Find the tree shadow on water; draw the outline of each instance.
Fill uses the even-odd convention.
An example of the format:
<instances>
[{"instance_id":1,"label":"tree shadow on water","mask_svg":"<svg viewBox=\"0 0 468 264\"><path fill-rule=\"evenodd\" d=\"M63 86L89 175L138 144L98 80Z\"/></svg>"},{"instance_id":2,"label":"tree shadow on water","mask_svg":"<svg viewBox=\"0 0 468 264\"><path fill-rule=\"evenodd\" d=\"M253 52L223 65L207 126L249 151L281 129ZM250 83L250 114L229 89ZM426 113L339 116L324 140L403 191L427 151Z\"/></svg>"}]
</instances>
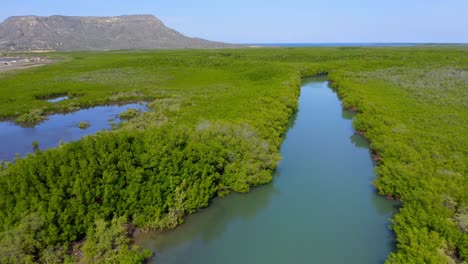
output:
<instances>
[{"instance_id":1,"label":"tree shadow on water","mask_svg":"<svg viewBox=\"0 0 468 264\"><path fill-rule=\"evenodd\" d=\"M353 144L354 146L358 148L369 149L369 144L365 138L362 135L355 133L354 134L350 136L350 140Z\"/></svg>"},{"instance_id":2,"label":"tree shadow on water","mask_svg":"<svg viewBox=\"0 0 468 264\"><path fill-rule=\"evenodd\" d=\"M222 198L215 198L210 206L186 217L183 224L172 230L160 231L156 231L145 233L140 233L136 235L137 244L148 247L157 252L162 252L179 246L185 243L191 243L200 240L206 244L221 238L229 226L241 219L244 220L253 219L263 210L268 207L272 197L279 194L273 183L270 183L259 187L252 188L250 192L245 194L234 193Z\"/></svg>"},{"instance_id":3,"label":"tree shadow on water","mask_svg":"<svg viewBox=\"0 0 468 264\"><path fill-rule=\"evenodd\" d=\"M342 118L348 120L352 120L357 114L357 112L344 108L342 110Z\"/></svg>"}]
</instances>

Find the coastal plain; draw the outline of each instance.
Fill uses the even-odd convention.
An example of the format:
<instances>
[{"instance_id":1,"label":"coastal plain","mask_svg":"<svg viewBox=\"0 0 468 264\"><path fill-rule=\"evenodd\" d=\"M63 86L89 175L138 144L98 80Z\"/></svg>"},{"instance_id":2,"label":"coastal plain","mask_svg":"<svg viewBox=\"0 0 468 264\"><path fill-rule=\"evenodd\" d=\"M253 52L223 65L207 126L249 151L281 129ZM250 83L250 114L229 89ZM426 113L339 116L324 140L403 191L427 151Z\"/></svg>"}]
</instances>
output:
<instances>
[{"instance_id":1,"label":"coastal plain","mask_svg":"<svg viewBox=\"0 0 468 264\"><path fill-rule=\"evenodd\" d=\"M131 245L132 230L170 229L182 224L185 216L208 206L214 197L223 197L232 192L249 192L253 187L269 183L280 159L280 149L291 118L297 112L302 77L325 75L345 107L357 113L353 120L354 129L368 140L377 178L372 182L378 194L402 203L390 226L396 237L396 248L387 258L387 263L460 263L468 260L468 179L467 174L468 118L468 46L376 47L252 48L248 49L134 51L47 53L35 55L56 62L41 67L0 72L0 117L4 120L15 120L18 124L42 122L51 114L72 112L100 105L147 102L148 111L136 114L115 128L46 150L38 149L26 157L3 163L0 169L0 263L61 262L103 263L110 259L117 263L140 263L151 256L151 252ZM68 99L52 103L47 99L64 96ZM310 186L311 192L321 186Z\"/></svg>"}]
</instances>

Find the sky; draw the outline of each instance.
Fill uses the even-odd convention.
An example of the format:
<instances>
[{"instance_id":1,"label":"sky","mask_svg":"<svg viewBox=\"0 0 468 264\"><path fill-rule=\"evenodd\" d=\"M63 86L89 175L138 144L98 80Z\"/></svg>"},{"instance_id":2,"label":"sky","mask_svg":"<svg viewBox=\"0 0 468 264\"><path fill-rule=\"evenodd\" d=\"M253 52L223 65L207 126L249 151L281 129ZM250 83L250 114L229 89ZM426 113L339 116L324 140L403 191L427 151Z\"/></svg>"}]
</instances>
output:
<instances>
[{"instance_id":1,"label":"sky","mask_svg":"<svg viewBox=\"0 0 468 264\"><path fill-rule=\"evenodd\" d=\"M145 0L3 0L0 6L0 22L10 16L27 15L40 15L109 16L139 14L151 14L156 16L168 26L188 36L233 43L380 43L386 42L423 43L468 43L468 0L290 0L286 1L276 0L175 0L169 1Z\"/></svg>"}]
</instances>

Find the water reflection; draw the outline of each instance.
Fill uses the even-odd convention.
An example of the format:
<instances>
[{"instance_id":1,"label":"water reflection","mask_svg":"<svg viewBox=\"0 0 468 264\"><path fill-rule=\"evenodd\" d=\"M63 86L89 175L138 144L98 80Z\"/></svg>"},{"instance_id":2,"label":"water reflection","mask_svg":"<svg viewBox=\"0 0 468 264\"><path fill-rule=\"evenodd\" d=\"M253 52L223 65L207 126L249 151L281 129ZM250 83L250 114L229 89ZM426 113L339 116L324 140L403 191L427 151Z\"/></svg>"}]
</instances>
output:
<instances>
[{"instance_id":1,"label":"water reflection","mask_svg":"<svg viewBox=\"0 0 468 264\"><path fill-rule=\"evenodd\" d=\"M351 120L358 114L354 111L352 111L348 109L343 108L342 111L342 115L341 115L343 119L350 120Z\"/></svg>"},{"instance_id":2,"label":"water reflection","mask_svg":"<svg viewBox=\"0 0 468 264\"><path fill-rule=\"evenodd\" d=\"M195 214L187 216L185 219L186 224L180 226L173 230L162 231L158 232L148 232L136 231L135 237L140 245L150 248L158 255L164 254L167 250L172 249L177 251L178 247L187 243L200 243L207 244L218 239L224 234L227 227L234 221L241 219L247 220L253 218L264 209L268 206L271 200L275 195L279 195L279 191L275 188L274 184L267 184L253 189L250 193L246 194L233 193L226 197L215 199L209 207L201 210Z\"/></svg>"},{"instance_id":3,"label":"water reflection","mask_svg":"<svg viewBox=\"0 0 468 264\"><path fill-rule=\"evenodd\" d=\"M355 146L359 148L369 149L369 144L365 138L359 134L357 133L355 133L350 136L350 140L353 144Z\"/></svg>"},{"instance_id":4,"label":"water reflection","mask_svg":"<svg viewBox=\"0 0 468 264\"><path fill-rule=\"evenodd\" d=\"M287 128L284 134L282 135L283 141L287 138L287 132L290 128L294 127L298 114L298 111L294 112L290 117L288 123Z\"/></svg>"}]
</instances>

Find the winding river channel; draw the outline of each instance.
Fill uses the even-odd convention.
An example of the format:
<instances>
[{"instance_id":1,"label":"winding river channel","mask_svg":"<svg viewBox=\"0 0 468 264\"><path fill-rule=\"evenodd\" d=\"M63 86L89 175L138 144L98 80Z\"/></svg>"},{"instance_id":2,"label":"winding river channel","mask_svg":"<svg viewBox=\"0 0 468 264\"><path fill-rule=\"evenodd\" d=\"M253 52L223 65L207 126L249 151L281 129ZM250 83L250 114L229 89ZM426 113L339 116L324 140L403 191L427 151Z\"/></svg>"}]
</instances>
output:
<instances>
[{"instance_id":1,"label":"winding river channel","mask_svg":"<svg viewBox=\"0 0 468 264\"><path fill-rule=\"evenodd\" d=\"M399 205L376 194L371 182L375 177L367 143L363 138L356 134L351 125L353 113L343 109L337 96L329 87L325 77L307 78L303 82L297 115L292 118L290 127L281 148L282 159L272 183L256 188L245 194L233 194L223 198L215 199L211 206L186 218L185 223L173 230L161 232L137 233L135 237L136 244L150 249L154 252L153 263L164 264L189 263L193 264L244 263L351 263L361 264L372 263L383 263L387 256L394 248L394 237L388 228L389 220Z\"/></svg>"}]
</instances>

